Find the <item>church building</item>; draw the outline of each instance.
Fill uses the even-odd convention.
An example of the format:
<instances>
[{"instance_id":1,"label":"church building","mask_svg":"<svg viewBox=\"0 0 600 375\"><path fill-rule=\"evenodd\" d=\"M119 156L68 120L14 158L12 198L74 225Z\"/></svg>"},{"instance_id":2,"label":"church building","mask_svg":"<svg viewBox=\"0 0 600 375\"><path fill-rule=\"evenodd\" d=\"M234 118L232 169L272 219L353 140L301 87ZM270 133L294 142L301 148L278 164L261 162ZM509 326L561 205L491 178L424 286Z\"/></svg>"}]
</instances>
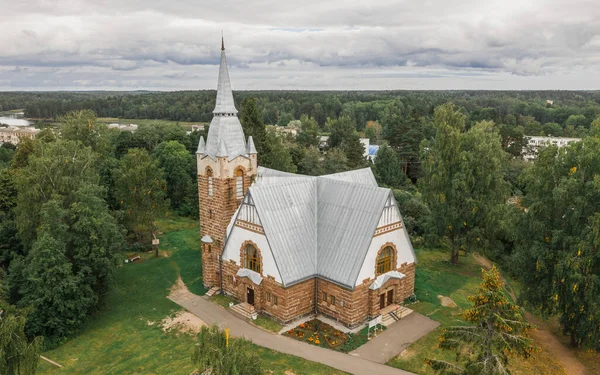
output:
<instances>
[{"instance_id":1,"label":"church building","mask_svg":"<svg viewBox=\"0 0 600 375\"><path fill-rule=\"evenodd\" d=\"M258 166L257 153L251 136L246 139L234 105L224 47L222 43L216 103L206 140L200 139L197 152L198 182L202 244L202 268L204 285L222 292L283 323L311 314L322 314L352 328L378 316L390 306L399 304L414 293L415 254L391 190L378 187L370 168L316 177L287 173Z\"/></svg>"}]
</instances>

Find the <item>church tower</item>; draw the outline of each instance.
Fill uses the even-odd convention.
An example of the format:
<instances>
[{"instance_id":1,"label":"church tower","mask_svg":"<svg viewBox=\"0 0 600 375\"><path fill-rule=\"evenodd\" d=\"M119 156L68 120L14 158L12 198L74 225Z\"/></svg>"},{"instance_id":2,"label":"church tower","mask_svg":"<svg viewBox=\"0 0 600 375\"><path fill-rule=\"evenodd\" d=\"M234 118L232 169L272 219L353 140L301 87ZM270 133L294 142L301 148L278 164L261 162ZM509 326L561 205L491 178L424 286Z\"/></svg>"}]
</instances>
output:
<instances>
[{"instance_id":1,"label":"church tower","mask_svg":"<svg viewBox=\"0 0 600 375\"><path fill-rule=\"evenodd\" d=\"M204 285L210 287L219 286L220 280L219 258L223 249L227 227L257 172L257 153L251 136L246 141L241 124L238 118L232 93L224 47L224 41L222 40L220 64L217 90L216 103L206 141L201 136L197 151L197 160L200 226L200 232L202 239L202 268Z\"/></svg>"}]
</instances>

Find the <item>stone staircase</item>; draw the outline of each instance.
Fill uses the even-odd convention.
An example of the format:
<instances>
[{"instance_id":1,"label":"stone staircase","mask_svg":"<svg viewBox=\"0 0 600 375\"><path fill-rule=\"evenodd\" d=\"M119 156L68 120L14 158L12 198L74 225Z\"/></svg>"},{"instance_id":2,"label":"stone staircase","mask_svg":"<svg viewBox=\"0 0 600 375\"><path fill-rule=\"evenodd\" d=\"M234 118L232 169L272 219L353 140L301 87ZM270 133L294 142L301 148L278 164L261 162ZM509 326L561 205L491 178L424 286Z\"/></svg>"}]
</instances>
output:
<instances>
[{"instance_id":1,"label":"stone staircase","mask_svg":"<svg viewBox=\"0 0 600 375\"><path fill-rule=\"evenodd\" d=\"M240 317L240 318L248 320L252 319L252 315L256 313L254 306L244 302L232 306L231 310L232 312Z\"/></svg>"},{"instance_id":2,"label":"stone staircase","mask_svg":"<svg viewBox=\"0 0 600 375\"><path fill-rule=\"evenodd\" d=\"M208 299L219 292L219 287L212 287L211 289L207 291L203 297L206 299Z\"/></svg>"},{"instance_id":3,"label":"stone staircase","mask_svg":"<svg viewBox=\"0 0 600 375\"><path fill-rule=\"evenodd\" d=\"M403 306L397 305L391 305L381 311L382 319L382 324L387 327L395 322L400 320L414 311Z\"/></svg>"}]
</instances>

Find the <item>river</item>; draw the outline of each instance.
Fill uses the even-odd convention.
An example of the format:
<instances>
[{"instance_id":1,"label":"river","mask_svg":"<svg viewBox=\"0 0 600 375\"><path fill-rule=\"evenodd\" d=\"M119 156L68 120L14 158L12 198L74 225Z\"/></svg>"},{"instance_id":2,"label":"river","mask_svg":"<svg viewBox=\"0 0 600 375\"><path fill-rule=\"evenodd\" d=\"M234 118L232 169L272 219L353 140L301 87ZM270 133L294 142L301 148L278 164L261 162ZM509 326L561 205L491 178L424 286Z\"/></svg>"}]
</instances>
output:
<instances>
[{"instance_id":1,"label":"river","mask_svg":"<svg viewBox=\"0 0 600 375\"><path fill-rule=\"evenodd\" d=\"M5 112L0 114L0 124L5 124L11 126L28 126L33 125L33 122L27 120L23 118L24 114L23 112L13 113Z\"/></svg>"}]
</instances>

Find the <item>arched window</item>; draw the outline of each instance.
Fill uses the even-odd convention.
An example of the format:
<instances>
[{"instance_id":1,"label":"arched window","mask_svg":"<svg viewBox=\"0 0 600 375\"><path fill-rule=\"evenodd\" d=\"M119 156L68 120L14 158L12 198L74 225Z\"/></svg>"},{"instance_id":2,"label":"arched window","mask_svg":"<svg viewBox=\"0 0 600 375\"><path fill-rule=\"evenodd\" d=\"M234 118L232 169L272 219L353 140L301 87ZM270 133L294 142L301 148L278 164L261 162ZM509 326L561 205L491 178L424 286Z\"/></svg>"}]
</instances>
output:
<instances>
[{"instance_id":1,"label":"arched window","mask_svg":"<svg viewBox=\"0 0 600 375\"><path fill-rule=\"evenodd\" d=\"M246 244L244 251L244 264L245 268L252 270L258 273L261 272L260 268L260 264L259 253L257 248L251 244Z\"/></svg>"},{"instance_id":2,"label":"arched window","mask_svg":"<svg viewBox=\"0 0 600 375\"><path fill-rule=\"evenodd\" d=\"M208 181L208 196L212 197L213 195L213 173L211 169L209 168L207 168L206 173Z\"/></svg>"},{"instance_id":3,"label":"arched window","mask_svg":"<svg viewBox=\"0 0 600 375\"><path fill-rule=\"evenodd\" d=\"M236 198L239 199L243 198L244 192L244 180L243 182L244 177L243 170L238 168L235 172L236 186Z\"/></svg>"},{"instance_id":4,"label":"arched window","mask_svg":"<svg viewBox=\"0 0 600 375\"><path fill-rule=\"evenodd\" d=\"M394 250L390 245L381 250L377 258L377 263L376 270L378 275L391 271L394 258Z\"/></svg>"}]
</instances>

